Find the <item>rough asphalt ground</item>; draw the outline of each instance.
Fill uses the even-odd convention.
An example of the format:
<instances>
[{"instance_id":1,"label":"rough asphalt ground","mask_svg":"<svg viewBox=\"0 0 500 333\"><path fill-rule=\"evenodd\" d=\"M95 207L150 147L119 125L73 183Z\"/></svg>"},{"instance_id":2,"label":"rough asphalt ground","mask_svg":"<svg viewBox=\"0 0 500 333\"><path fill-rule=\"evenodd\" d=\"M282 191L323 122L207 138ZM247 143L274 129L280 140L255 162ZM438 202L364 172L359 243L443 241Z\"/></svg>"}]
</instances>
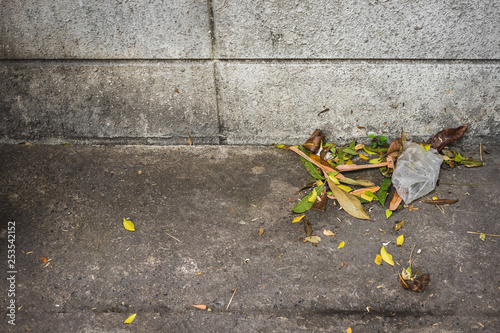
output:
<instances>
[{"instance_id":1,"label":"rough asphalt ground","mask_svg":"<svg viewBox=\"0 0 500 333\"><path fill-rule=\"evenodd\" d=\"M322 241L315 246L301 241L304 236L303 223L291 223L294 216L290 209L304 195L296 192L310 179L294 152L269 147L193 146L174 147L100 146L46 146L2 145L0 149L0 196L1 250L0 263L2 320L0 331L7 332L343 332L350 328L355 332L500 332L500 237L489 236L483 241L469 231L500 235L500 146L483 147L491 153L483 156L486 166L478 168L441 169L438 197L459 200L441 211L434 206L416 201L412 212L407 208L396 212L388 219L379 203L367 203L372 221L354 219L330 203L325 212L311 211L306 214ZM397 274L407 265L414 243L413 268L431 274L431 282L423 293L407 291L401 287ZM8 266L9 221L15 221L15 274ZM388 242L387 251L392 254L396 265L375 265L374 260L384 242ZM377 169L351 174L380 183L383 179ZM135 233L123 229L123 217L135 223ZM9 324L10 304L15 300L15 326ZM464 150L464 155L479 159L479 148ZM404 245L398 248L394 242L399 234L406 236ZM393 231L394 223L403 220L407 223L400 231ZM124 320L133 313L138 314L133 324L123 324ZM333 230L335 238L322 236L323 229ZM193 304L205 304L211 311L196 309ZM258 235L262 225L265 234ZM346 246L337 249L342 240Z\"/></svg>"}]
</instances>

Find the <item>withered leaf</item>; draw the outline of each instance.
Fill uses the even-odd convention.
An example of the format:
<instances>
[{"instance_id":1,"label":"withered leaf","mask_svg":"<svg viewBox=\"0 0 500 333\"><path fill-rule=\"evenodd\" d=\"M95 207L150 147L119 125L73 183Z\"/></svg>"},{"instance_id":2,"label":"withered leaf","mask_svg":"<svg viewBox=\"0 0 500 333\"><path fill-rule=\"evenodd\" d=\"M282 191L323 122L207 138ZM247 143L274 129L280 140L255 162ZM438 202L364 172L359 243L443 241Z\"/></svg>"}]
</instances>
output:
<instances>
[{"instance_id":1,"label":"withered leaf","mask_svg":"<svg viewBox=\"0 0 500 333\"><path fill-rule=\"evenodd\" d=\"M321 211L325 211L328 199L327 197L326 186L323 190L323 191L320 196L317 197L311 208L312 209Z\"/></svg>"},{"instance_id":2,"label":"withered leaf","mask_svg":"<svg viewBox=\"0 0 500 333\"><path fill-rule=\"evenodd\" d=\"M452 204L457 202L459 200L457 199L438 199L436 200L422 200L422 202L430 204L439 205Z\"/></svg>"},{"instance_id":3,"label":"withered leaf","mask_svg":"<svg viewBox=\"0 0 500 333\"><path fill-rule=\"evenodd\" d=\"M399 221L401 222L396 223L394 227L395 232L396 231L400 229L404 226L405 222L403 221Z\"/></svg>"},{"instance_id":4,"label":"withered leaf","mask_svg":"<svg viewBox=\"0 0 500 333\"><path fill-rule=\"evenodd\" d=\"M312 235L313 229L312 225L309 222L307 218L308 217L304 217L304 228L306 235L306 237L310 237Z\"/></svg>"},{"instance_id":5,"label":"withered leaf","mask_svg":"<svg viewBox=\"0 0 500 333\"><path fill-rule=\"evenodd\" d=\"M303 146L313 153L315 153L319 150L321 143L325 139L325 135L318 129L317 128Z\"/></svg>"},{"instance_id":6,"label":"withered leaf","mask_svg":"<svg viewBox=\"0 0 500 333\"><path fill-rule=\"evenodd\" d=\"M452 142L458 139L463 135L467 128L467 125L465 125L455 128L451 128L445 129L439 132L432 138L430 143L432 147L439 151Z\"/></svg>"},{"instance_id":7,"label":"withered leaf","mask_svg":"<svg viewBox=\"0 0 500 333\"><path fill-rule=\"evenodd\" d=\"M361 219L370 219L369 215L364 208L358 198L351 194L347 193L342 190L329 179L328 180L328 184L336 199L339 203L342 208L349 214L354 217Z\"/></svg>"},{"instance_id":8,"label":"withered leaf","mask_svg":"<svg viewBox=\"0 0 500 333\"><path fill-rule=\"evenodd\" d=\"M264 234L264 229L262 225L259 227L259 230L258 235L261 236Z\"/></svg>"},{"instance_id":9,"label":"withered leaf","mask_svg":"<svg viewBox=\"0 0 500 333\"><path fill-rule=\"evenodd\" d=\"M401 196L399 195L397 191L395 191L393 195L393 197L390 203L389 209L393 211L397 209L402 200Z\"/></svg>"},{"instance_id":10,"label":"withered leaf","mask_svg":"<svg viewBox=\"0 0 500 333\"><path fill-rule=\"evenodd\" d=\"M396 140L392 142L388 149L387 154L388 155L395 152L398 156L399 155L402 145L402 140L400 139L396 139Z\"/></svg>"},{"instance_id":11,"label":"withered leaf","mask_svg":"<svg viewBox=\"0 0 500 333\"><path fill-rule=\"evenodd\" d=\"M400 273L399 275L400 283L404 289L413 291L418 292L423 292L429 283L430 281L430 274L424 274L420 275L413 279L413 281L405 281L401 275Z\"/></svg>"}]
</instances>

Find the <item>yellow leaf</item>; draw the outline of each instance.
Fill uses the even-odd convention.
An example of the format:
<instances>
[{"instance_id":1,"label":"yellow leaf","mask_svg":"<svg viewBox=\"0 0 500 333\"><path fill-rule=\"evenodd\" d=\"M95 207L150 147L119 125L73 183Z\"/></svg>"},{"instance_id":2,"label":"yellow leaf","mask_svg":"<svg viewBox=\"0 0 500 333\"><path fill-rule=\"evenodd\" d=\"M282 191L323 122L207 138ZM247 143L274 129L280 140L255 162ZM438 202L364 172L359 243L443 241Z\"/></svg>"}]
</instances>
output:
<instances>
[{"instance_id":1,"label":"yellow leaf","mask_svg":"<svg viewBox=\"0 0 500 333\"><path fill-rule=\"evenodd\" d=\"M296 223L302 220L305 216L305 214L300 216L295 217L292 221L292 223Z\"/></svg>"},{"instance_id":2,"label":"yellow leaf","mask_svg":"<svg viewBox=\"0 0 500 333\"><path fill-rule=\"evenodd\" d=\"M207 306L205 305L191 305L194 307L202 310L206 310L207 308Z\"/></svg>"},{"instance_id":3,"label":"yellow leaf","mask_svg":"<svg viewBox=\"0 0 500 333\"><path fill-rule=\"evenodd\" d=\"M348 165L353 164L353 161L350 159L346 161L345 164Z\"/></svg>"},{"instance_id":4,"label":"yellow leaf","mask_svg":"<svg viewBox=\"0 0 500 333\"><path fill-rule=\"evenodd\" d=\"M387 252L384 246L383 245L380 251L380 254L383 260L387 263L393 266L394 266L394 262L391 255Z\"/></svg>"},{"instance_id":5,"label":"yellow leaf","mask_svg":"<svg viewBox=\"0 0 500 333\"><path fill-rule=\"evenodd\" d=\"M317 194L316 190L313 190L311 193L311 195L308 200L310 202L315 202L317 198Z\"/></svg>"},{"instance_id":6,"label":"yellow leaf","mask_svg":"<svg viewBox=\"0 0 500 333\"><path fill-rule=\"evenodd\" d=\"M429 150L431 146L430 144L426 144L426 145L421 144L421 146L427 150Z\"/></svg>"},{"instance_id":7,"label":"yellow leaf","mask_svg":"<svg viewBox=\"0 0 500 333\"><path fill-rule=\"evenodd\" d=\"M346 333L352 333L352 329L350 327L346 329Z\"/></svg>"},{"instance_id":8,"label":"yellow leaf","mask_svg":"<svg viewBox=\"0 0 500 333\"><path fill-rule=\"evenodd\" d=\"M377 265L381 265L382 258L380 254L377 254L375 259L374 261Z\"/></svg>"},{"instance_id":9,"label":"yellow leaf","mask_svg":"<svg viewBox=\"0 0 500 333\"><path fill-rule=\"evenodd\" d=\"M334 237L334 233L330 230L323 230L323 234L326 236L330 236Z\"/></svg>"},{"instance_id":10,"label":"yellow leaf","mask_svg":"<svg viewBox=\"0 0 500 333\"><path fill-rule=\"evenodd\" d=\"M377 164L382 162L382 159L380 158L377 158L369 160L369 163L372 164Z\"/></svg>"},{"instance_id":11,"label":"yellow leaf","mask_svg":"<svg viewBox=\"0 0 500 333\"><path fill-rule=\"evenodd\" d=\"M485 241L486 235L487 234L481 233L479 237L482 241Z\"/></svg>"},{"instance_id":12,"label":"yellow leaf","mask_svg":"<svg viewBox=\"0 0 500 333\"><path fill-rule=\"evenodd\" d=\"M318 236L308 236L310 237L306 237L305 240L310 242L313 243L317 243L321 241L321 238Z\"/></svg>"},{"instance_id":13,"label":"yellow leaf","mask_svg":"<svg viewBox=\"0 0 500 333\"><path fill-rule=\"evenodd\" d=\"M340 242L337 248L338 249L340 249L344 247L345 246L345 242L343 241L341 242Z\"/></svg>"},{"instance_id":14,"label":"yellow leaf","mask_svg":"<svg viewBox=\"0 0 500 333\"><path fill-rule=\"evenodd\" d=\"M386 209L386 218L388 218L392 215L393 211L389 210L391 209Z\"/></svg>"},{"instance_id":15,"label":"yellow leaf","mask_svg":"<svg viewBox=\"0 0 500 333\"><path fill-rule=\"evenodd\" d=\"M129 324L133 322L136 317L137 313L130 315L124 322L125 324Z\"/></svg>"},{"instance_id":16,"label":"yellow leaf","mask_svg":"<svg viewBox=\"0 0 500 333\"><path fill-rule=\"evenodd\" d=\"M439 198L437 196L433 196L432 199L434 201L438 200Z\"/></svg>"},{"instance_id":17,"label":"yellow leaf","mask_svg":"<svg viewBox=\"0 0 500 333\"><path fill-rule=\"evenodd\" d=\"M347 193L342 190L330 180L327 181L331 190L336 199L345 211L352 216L357 218L364 219L368 219L370 218L368 214L357 197Z\"/></svg>"},{"instance_id":18,"label":"yellow leaf","mask_svg":"<svg viewBox=\"0 0 500 333\"><path fill-rule=\"evenodd\" d=\"M404 242L404 235L401 235L397 237L397 244L398 246L402 246Z\"/></svg>"},{"instance_id":19,"label":"yellow leaf","mask_svg":"<svg viewBox=\"0 0 500 333\"><path fill-rule=\"evenodd\" d=\"M369 158L369 157L362 153L359 153L359 157L365 160L368 160Z\"/></svg>"},{"instance_id":20,"label":"yellow leaf","mask_svg":"<svg viewBox=\"0 0 500 333\"><path fill-rule=\"evenodd\" d=\"M348 187L350 186L342 185L337 185L339 188L348 193L352 191L352 188Z\"/></svg>"},{"instance_id":21,"label":"yellow leaf","mask_svg":"<svg viewBox=\"0 0 500 333\"><path fill-rule=\"evenodd\" d=\"M362 193L361 196L361 198L370 202L374 199L372 196L369 196L364 193Z\"/></svg>"},{"instance_id":22,"label":"yellow leaf","mask_svg":"<svg viewBox=\"0 0 500 333\"><path fill-rule=\"evenodd\" d=\"M125 229L131 231L135 231L135 227L133 223L131 221L124 218L123 219L123 224Z\"/></svg>"},{"instance_id":23,"label":"yellow leaf","mask_svg":"<svg viewBox=\"0 0 500 333\"><path fill-rule=\"evenodd\" d=\"M363 149L367 154L371 155L375 155L378 153L369 150L365 147L363 147Z\"/></svg>"},{"instance_id":24,"label":"yellow leaf","mask_svg":"<svg viewBox=\"0 0 500 333\"><path fill-rule=\"evenodd\" d=\"M339 181L335 176L329 175L329 179L335 183L337 185L341 184L340 183Z\"/></svg>"}]
</instances>

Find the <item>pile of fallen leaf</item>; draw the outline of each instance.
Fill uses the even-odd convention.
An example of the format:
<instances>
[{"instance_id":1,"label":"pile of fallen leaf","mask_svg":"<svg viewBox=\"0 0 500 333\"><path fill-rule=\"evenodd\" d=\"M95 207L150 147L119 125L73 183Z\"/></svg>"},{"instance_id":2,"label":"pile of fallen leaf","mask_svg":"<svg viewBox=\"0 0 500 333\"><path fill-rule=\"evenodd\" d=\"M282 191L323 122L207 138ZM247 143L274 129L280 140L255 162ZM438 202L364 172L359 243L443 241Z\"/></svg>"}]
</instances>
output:
<instances>
[{"instance_id":1,"label":"pile of fallen leaf","mask_svg":"<svg viewBox=\"0 0 500 333\"><path fill-rule=\"evenodd\" d=\"M362 205L376 200L385 208L386 201L392 181L391 177L397 163L398 158L404 150L403 142L408 141L403 131L400 138L394 141L389 145L385 136L369 135L372 140L369 144L359 144L354 140L344 147L337 147L331 143L327 143L321 130L316 130L303 145L295 146L279 145L275 147L290 150L299 155L303 165L312 178L310 182L299 191L310 190L293 208L293 212L301 215L294 218L293 222L303 221L306 234L304 241L309 241L315 245L321 240L319 236L312 236L313 228L304 213L311 209L325 211L329 199L335 200L344 211L355 218L364 219L370 219L369 213ZM438 133L427 143L420 143L426 150L433 148L440 152L444 162L452 169L457 164L473 167L482 166L482 162L467 158L456 152L444 148L463 135L468 126L464 125L456 128L446 129ZM410 266L398 275L402 285L405 289L422 292L430 279L429 274L412 275ZM344 174L348 172L374 168L378 168L384 177L382 183L378 185L369 180L349 178ZM387 218L396 210L401 207L402 198L395 190L385 214ZM375 261L379 265L382 260L394 266L392 258L383 245L381 250ZM432 200L420 200L435 205L453 204L457 200L439 199L433 196ZM362 160L366 160L367 164L353 164L353 157L358 157ZM405 237L399 236L397 242L398 246L402 245ZM332 231L324 230L325 237L333 235ZM395 231L402 227L403 221L395 226Z\"/></svg>"}]
</instances>

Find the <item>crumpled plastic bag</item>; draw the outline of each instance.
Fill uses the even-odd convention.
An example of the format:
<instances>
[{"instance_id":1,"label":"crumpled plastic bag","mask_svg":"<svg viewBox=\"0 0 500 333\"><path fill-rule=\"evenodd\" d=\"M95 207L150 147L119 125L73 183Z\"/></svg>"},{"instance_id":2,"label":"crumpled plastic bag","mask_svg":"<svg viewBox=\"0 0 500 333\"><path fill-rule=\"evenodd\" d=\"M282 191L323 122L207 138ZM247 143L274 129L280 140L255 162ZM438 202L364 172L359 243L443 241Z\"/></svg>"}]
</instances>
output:
<instances>
[{"instance_id":1,"label":"crumpled plastic bag","mask_svg":"<svg viewBox=\"0 0 500 333\"><path fill-rule=\"evenodd\" d=\"M397 160L397 164L392 176L392 182L396 190L407 205L414 200L429 193L435 188L438 178L441 164L443 161L442 157L438 154L437 150L433 148L427 150L419 144L409 141L403 142L404 150Z\"/></svg>"}]
</instances>

